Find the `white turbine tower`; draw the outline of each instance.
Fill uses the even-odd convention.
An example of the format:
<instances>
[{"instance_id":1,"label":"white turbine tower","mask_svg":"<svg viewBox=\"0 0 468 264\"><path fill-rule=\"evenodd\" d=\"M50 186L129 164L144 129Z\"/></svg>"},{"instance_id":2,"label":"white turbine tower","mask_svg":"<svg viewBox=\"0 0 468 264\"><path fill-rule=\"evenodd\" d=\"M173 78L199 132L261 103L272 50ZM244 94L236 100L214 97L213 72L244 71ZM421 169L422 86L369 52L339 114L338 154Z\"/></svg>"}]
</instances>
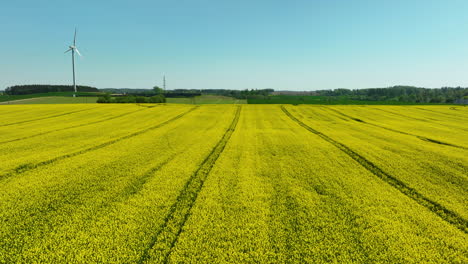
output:
<instances>
[{"instance_id":1,"label":"white turbine tower","mask_svg":"<svg viewBox=\"0 0 468 264\"><path fill-rule=\"evenodd\" d=\"M75 97L77 92L76 84L75 79L75 51L80 57L81 55L76 46L76 27L75 29L74 37L73 44L74 45L69 46L69 49L64 53L71 51L72 57L72 62L73 78L73 82L74 92L73 97Z\"/></svg>"}]
</instances>

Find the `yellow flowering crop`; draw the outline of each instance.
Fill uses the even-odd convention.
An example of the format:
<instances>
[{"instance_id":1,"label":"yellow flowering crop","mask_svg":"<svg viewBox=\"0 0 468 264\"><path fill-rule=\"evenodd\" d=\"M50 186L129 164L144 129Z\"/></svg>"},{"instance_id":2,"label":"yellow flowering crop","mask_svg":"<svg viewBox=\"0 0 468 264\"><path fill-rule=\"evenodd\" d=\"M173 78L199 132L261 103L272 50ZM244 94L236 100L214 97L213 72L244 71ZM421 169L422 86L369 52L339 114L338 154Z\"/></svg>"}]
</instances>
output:
<instances>
[{"instance_id":1,"label":"yellow flowering crop","mask_svg":"<svg viewBox=\"0 0 468 264\"><path fill-rule=\"evenodd\" d=\"M462 107L440 106L336 106L250 105L64 105L0 106L0 263L462 263L468 262L468 110Z\"/></svg>"}]
</instances>

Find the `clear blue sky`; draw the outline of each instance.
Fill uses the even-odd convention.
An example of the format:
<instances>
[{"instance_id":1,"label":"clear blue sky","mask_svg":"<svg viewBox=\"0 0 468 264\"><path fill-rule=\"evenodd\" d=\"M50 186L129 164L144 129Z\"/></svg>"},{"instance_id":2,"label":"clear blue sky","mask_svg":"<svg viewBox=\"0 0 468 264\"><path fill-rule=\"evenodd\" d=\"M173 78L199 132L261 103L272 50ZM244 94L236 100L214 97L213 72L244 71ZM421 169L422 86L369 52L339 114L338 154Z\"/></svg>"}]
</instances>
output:
<instances>
[{"instance_id":1,"label":"clear blue sky","mask_svg":"<svg viewBox=\"0 0 468 264\"><path fill-rule=\"evenodd\" d=\"M63 53L72 42L74 26L78 28L77 45L84 57L77 60L77 83L99 87L146 88L162 84L162 75L166 75L169 89L180 88L215 89L273 88L279 90L315 90L319 89L381 87L402 84L430 87L453 86L468 86L468 1L464 0L368 0L293 0L289 1L263 0L228 0L117 1L0 1L0 90L14 84L71 84L71 56Z\"/></svg>"}]
</instances>

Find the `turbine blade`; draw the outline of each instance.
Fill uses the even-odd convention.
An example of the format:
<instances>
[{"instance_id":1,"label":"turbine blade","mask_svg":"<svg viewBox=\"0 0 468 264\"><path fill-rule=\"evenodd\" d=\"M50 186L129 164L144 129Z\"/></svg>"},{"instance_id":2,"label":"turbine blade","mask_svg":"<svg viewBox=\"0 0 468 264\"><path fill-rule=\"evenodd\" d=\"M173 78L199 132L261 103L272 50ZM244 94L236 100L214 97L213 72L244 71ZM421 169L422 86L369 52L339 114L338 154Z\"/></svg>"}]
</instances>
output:
<instances>
[{"instance_id":1,"label":"turbine blade","mask_svg":"<svg viewBox=\"0 0 468 264\"><path fill-rule=\"evenodd\" d=\"M68 49L68 50L63 53L66 53L68 52L73 49L71 48Z\"/></svg>"},{"instance_id":2,"label":"turbine blade","mask_svg":"<svg viewBox=\"0 0 468 264\"><path fill-rule=\"evenodd\" d=\"M75 47L76 43L76 27L75 29L74 38L73 44Z\"/></svg>"},{"instance_id":3,"label":"turbine blade","mask_svg":"<svg viewBox=\"0 0 468 264\"><path fill-rule=\"evenodd\" d=\"M82 56L78 50L78 49L75 48L75 50L79 56Z\"/></svg>"}]
</instances>

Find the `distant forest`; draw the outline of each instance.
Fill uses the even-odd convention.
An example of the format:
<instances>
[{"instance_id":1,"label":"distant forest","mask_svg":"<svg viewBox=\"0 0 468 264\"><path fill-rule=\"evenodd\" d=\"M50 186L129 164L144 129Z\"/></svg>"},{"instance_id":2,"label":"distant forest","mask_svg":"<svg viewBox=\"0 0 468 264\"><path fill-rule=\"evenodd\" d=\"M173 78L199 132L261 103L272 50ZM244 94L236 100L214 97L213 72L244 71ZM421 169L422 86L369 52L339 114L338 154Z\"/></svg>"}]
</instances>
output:
<instances>
[{"instance_id":1,"label":"distant forest","mask_svg":"<svg viewBox=\"0 0 468 264\"><path fill-rule=\"evenodd\" d=\"M333 98L345 98L349 100L364 101L393 101L413 103L453 103L468 100L468 88L457 87L429 88L422 88L410 86L392 86L394 87L382 88L350 89L321 90L306 92L282 91L275 92L273 89L255 89L237 90L215 89L189 90L180 89L172 91L179 93L196 93L229 96L239 99L261 99L275 94L292 95L299 95L322 96Z\"/></svg>"},{"instance_id":2,"label":"distant forest","mask_svg":"<svg viewBox=\"0 0 468 264\"><path fill-rule=\"evenodd\" d=\"M217 95L229 96L238 99L247 99L251 97L266 96L270 95L275 90L273 89L255 89L235 90L213 89L205 89L200 91L204 94Z\"/></svg>"},{"instance_id":3,"label":"distant forest","mask_svg":"<svg viewBox=\"0 0 468 264\"><path fill-rule=\"evenodd\" d=\"M458 100L468 99L468 88L457 87L453 88L452 87L434 88L422 88L410 86L394 86L387 88L378 88L356 89L352 90L348 89L320 90L314 92L315 95L326 96L346 96L350 99L355 100L392 101L420 103L453 103Z\"/></svg>"},{"instance_id":4,"label":"distant forest","mask_svg":"<svg viewBox=\"0 0 468 264\"><path fill-rule=\"evenodd\" d=\"M267 96L271 94L275 90L271 89L252 89L240 90L218 89L174 89L164 91L164 96L168 98L179 97L192 97L202 95L219 95L233 97L237 99L246 99L250 97L257 96ZM125 94L137 96L151 96L155 94L154 89L135 89L123 88L119 89L111 88L106 88L104 89L98 89L102 92L117 94Z\"/></svg>"},{"instance_id":5,"label":"distant forest","mask_svg":"<svg viewBox=\"0 0 468 264\"><path fill-rule=\"evenodd\" d=\"M41 93L58 92L73 92L74 90L73 86L67 85L44 85L35 84L31 85L17 85L9 87L4 90L5 94L14 95L21 95ZM77 86L77 90L80 92L99 92L98 88L87 86Z\"/></svg>"},{"instance_id":6,"label":"distant forest","mask_svg":"<svg viewBox=\"0 0 468 264\"><path fill-rule=\"evenodd\" d=\"M164 91L163 94L166 98L177 97L192 97L202 95L219 95L233 97L237 99L244 99L265 100L275 95L290 96L320 96L327 100L335 101L348 100L358 101L420 103L457 103L468 104L468 88L458 87L424 88L409 86L394 86L386 88L341 89L308 91L276 91L273 89L249 89L241 90L219 89L177 89ZM4 93L12 95L22 95L38 93L59 92L73 92L73 87L69 85L17 85L6 88ZM153 89L144 89L114 88L98 89L94 87L86 86L77 86L78 92L102 92L116 94L151 97L157 94Z\"/></svg>"},{"instance_id":7,"label":"distant forest","mask_svg":"<svg viewBox=\"0 0 468 264\"><path fill-rule=\"evenodd\" d=\"M102 92L114 94L144 94L152 92L153 89L135 88L100 88L99 91Z\"/></svg>"}]
</instances>

